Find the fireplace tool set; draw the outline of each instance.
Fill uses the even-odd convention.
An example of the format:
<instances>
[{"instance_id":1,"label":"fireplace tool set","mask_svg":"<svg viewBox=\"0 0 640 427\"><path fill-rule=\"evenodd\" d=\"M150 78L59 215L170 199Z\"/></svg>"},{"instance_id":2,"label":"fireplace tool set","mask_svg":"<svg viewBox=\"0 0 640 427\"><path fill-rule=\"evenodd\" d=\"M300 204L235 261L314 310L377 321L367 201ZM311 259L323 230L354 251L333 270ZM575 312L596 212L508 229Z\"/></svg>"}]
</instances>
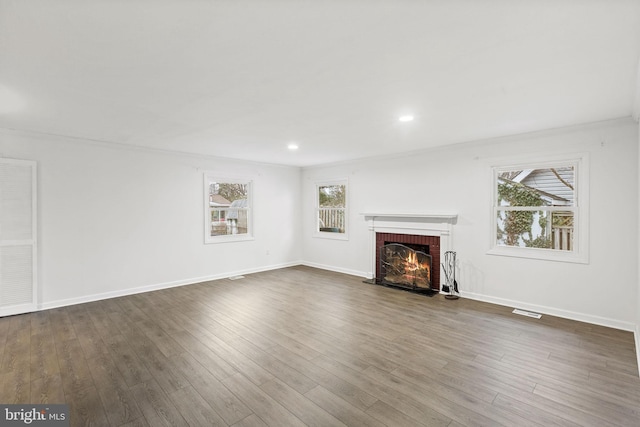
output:
<instances>
[{"instance_id":1,"label":"fireplace tool set","mask_svg":"<svg viewBox=\"0 0 640 427\"><path fill-rule=\"evenodd\" d=\"M446 283L445 287L448 288L449 293L444 297L447 299L459 299L458 290L458 285L455 277L456 257L456 251L448 251L444 253L444 261L442 265L445 276ZM447 289L442 289L446 291Z\"/></svg>"}]
</instances>

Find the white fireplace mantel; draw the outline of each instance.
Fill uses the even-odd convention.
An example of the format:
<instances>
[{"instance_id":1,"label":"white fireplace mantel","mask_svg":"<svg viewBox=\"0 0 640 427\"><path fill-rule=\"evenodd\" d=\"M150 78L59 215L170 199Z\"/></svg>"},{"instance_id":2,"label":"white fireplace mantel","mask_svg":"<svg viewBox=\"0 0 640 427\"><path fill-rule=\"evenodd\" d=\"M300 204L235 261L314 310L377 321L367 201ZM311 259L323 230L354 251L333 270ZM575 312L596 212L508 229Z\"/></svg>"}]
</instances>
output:
<instances>
[{"instance_id":1,"label":"white fireplace mantel","mask_svg":"<svg viewBox=\"0 0 640 427\"><path fill-rule=\"evenodd\" d=\"M457 221L458 213L446 212L402 213L382 213L367 212L360 214L365 217L370 233L370 248L371 260L369 278L375 278L375 265L376 261L375 246L376 233L390 233L409 234L433 236L439 236L441 253L452 250L453 236L453 226ZM441 286L444 284L443 279L443 275L441 275Z\"/></svg>"},{"instance_id":2,"label":"white fireplace mantel","mask_svg":"<svg viewBox=\"0 0 640 427\"><path fill-rule=\"evenodd\" d=\"M453 226L457 221L457 213L438 212L416 213L372 213L366 212L362 214L367 222L370 231L377 232L396 232L408 234L429 235L435 236L450 235L452 231Z\"/></svg>"},{"instance_id":3,"label":"white fireplace mantel","mask_svg":"<svg viewBox=\"0 0 640 427\"><path fill-rule=\"evenodd\" d=\"M361 214L367 219L393 220L394 218L401 219L408 219L418 221L426 221L433 222L441 220L447 222L455 223L457 219L457 213L448 213L444 212L430 213L372 213L366 212Z\"/></svg>"}]
</instances>

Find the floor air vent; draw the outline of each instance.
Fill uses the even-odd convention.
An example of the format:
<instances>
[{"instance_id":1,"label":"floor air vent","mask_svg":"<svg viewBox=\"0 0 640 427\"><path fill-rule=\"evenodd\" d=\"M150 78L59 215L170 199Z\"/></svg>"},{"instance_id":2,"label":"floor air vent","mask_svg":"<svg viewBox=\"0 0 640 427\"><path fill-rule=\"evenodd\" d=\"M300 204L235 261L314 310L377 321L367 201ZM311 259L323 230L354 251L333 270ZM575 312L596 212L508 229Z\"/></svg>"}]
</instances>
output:
<instances>
[{"instance_id":1,"label":"floor air vent","mask_svg":"<svg viewBox=\"0 0 640 427\"><path fill-rule=\"evenodd\" d=\"M542 315L537 313L527 311L518 309L514 309L512 313L525 316L534 318L539 319L543 316Z\"/></svg>"}]
</instances>

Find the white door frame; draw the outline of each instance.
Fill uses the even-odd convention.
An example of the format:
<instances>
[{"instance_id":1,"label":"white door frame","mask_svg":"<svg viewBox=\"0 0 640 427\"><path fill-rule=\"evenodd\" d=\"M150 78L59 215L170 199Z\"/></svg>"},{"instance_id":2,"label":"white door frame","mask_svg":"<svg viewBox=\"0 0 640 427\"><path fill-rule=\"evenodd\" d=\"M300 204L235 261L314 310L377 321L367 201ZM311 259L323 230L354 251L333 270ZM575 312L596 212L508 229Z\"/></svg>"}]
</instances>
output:
<instances>
[{"instance_id":1,"label":"white door frame","mask_svg":"<svg viewBox=\"0 0 640 427\"><path fill-rule=\"evenodd\" d=\"M37 176L36 171L37 163L33 161L0 158L0 203L2 204L0 214L0 317L30 312L38 310L37 249ZM17 172L23 170L22 174ZM27 168L26 173L23 168Z\"/></svg>"}]
</instances>

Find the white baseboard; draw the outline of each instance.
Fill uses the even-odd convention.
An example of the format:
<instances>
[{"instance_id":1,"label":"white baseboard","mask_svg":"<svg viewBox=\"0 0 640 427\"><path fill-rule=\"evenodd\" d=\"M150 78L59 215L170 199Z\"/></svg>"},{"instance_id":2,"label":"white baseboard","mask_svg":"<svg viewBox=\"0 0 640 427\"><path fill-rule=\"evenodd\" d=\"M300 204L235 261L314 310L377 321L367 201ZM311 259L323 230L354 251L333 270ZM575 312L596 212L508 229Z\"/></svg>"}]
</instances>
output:
<instances>
[{"instance_id":1,"label":"white baseboard","mask_svg":"<svg viewBox=\"0 0 640 427\"><path fill-rule=\"evenodd\" d=\"M73 298L48 302L39 304L39 310L44 310L97 301L158 290L194 284L209 281L223 279L235 276L245 275L255 273L300 265L302 262L292 262L275 265L266 266L258 268L235 271L206 276L192 278L181 280L131 288L115 291L89 295Z\"/></svg>"},{"instance_id":2,"label":"white baseboard","mask_svg":"<svg viewBox=\"0 0 640 427\"><path fill-rule=\"evenodd\" d=\"M518 301L461 291L460 295L465 298L491 303L499 305L522 309L539 313L583 322L632 332L637 330L637 326L631 322L627 322L614 319L565 310ZM636 334L636 344L638 343Z\"/></svg>"},{"instance_id":3,"label":"white baseboard","mask_svg":"<svg viewBox=\"0 0 640 427\"><path fill-rule=\"evenodd\" d=\"M350 275L360 277L366 278L370 278L369 273L348 269L332 266L315 263L303 261L299 264L301 265L331 271Z\"/></svg>"}]
</instances>

